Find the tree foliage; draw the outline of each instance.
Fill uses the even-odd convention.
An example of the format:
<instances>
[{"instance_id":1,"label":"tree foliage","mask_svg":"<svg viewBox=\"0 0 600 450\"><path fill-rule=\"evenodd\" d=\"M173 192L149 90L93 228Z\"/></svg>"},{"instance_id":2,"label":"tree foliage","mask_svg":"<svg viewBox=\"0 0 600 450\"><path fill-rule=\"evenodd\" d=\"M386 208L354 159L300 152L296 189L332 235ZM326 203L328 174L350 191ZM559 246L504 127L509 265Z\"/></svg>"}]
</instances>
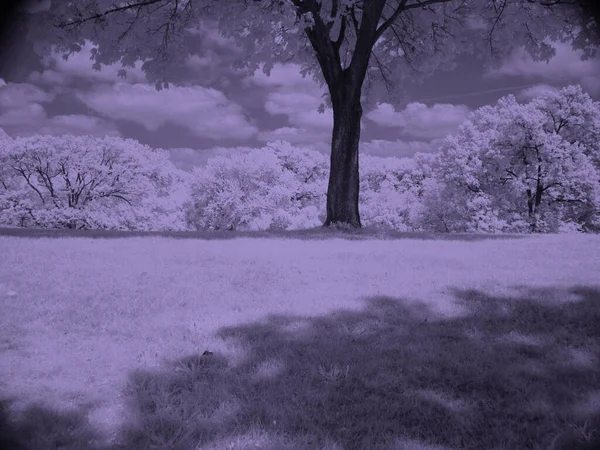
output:
<instances>
[{"instance_id":1,"label":"tree foliage","mask_svg":"<svg viewBox=\"0 0 600 450\"><path fill-rule=\"evenodd\" d=\"M195 169L192 173L190 188L191 201L186 204L186 219L197 229L224 230L262 230L293 229L313 227L319 225L319 210L316 205L322 205L324 199L326 162L324 156L318 153L294 148L287 143L280 142L247 153L211 158L205 167Z\"/></svg>"},{"instance_id":2,"label":"tree foliage","mask_svg":"<svg viewBox=\"0 0 600 450\"><path fill-rule=\"evenodd\" d=\"M207 230L267 230L311 228L324 220L329 162L325 155L284 142L275 142L245 154L216 157L190 174L174 169L165 151L155 151L131 139L60 136L38 136L13 140L0 132L0 223L16 226L71 227L146 230L188 229ZM439 152L400 159L364 156L360 181L361 187L360 203L365 226L404 231L515 233L576 231L600 232L600 168L598 164L600 127L600 103L594 101L577 86L569 86L557 92L546 93L525 104L518 103L513 96L504 97L494 105L482 107L471 113L455 134L448 136Z\"/></svg>"},{"instance_id":3,"label":"tree foliage","mask_svg":"<svg viewBox=\"0 0 600 450\"><path fill-rule=\"evenodd\" d=\"M47 227L130 229L141 229L161 226L161 221L177 206L169 197L175 185L181 185L183 178L168 159L167 152L156 151L133 140L108 137L104 138L38 135L33 137L5 140L0 152L2 171L0 175L0 220L8 225ZM177 227L177 221L172 225Z\"/></svg>"},{"instance_id":4,"label":"tree foliage","mask_svg":"<svg viewBox=\"0 0 600 450\"><path fill-rule=\"evenodd\" d=\"M521 231L547 231L556 232L565 221L571 220L580 227L589 231L597 229L600 204L600 172L597 165L598 151L598 120L600 116L600 104L594 101L578 87L570 86L557 93L546 93L527 104L519 104L513 96L502 97L495 106L485 106L472 113L456 135L449 137L442 154L437 177L443 182L441 191L431 197L444 196L444 201L427 208L445 218L439 220L449 222L457 229L469 231L476 229ZM447 217L450 212L456 216L451 220Z\"/></svg>"},{"instance_id":5,"label":"tree foliage","mask_svg":"<svg viewBox=\"0 0 600 450\"><path fill-rule=\"evenodd\" d=\"M300 65L302 74L311 75L328 89L320 109L333 107L333 127L325 225L341 222L360 228L359 203L359 160L360 122L364 109L382 100L393 100L403 82L409 79L421 80L440 68L451 69L457 55L464 52L491 56L497 62L517 45L523 45L535 59L549 59L554 53L551 41L571 42L584 49L584 56L589 57L595 52L595 45L587 38L588 28L580 26L579 9L562 1L511 0L219 0L139 0L115 4L110 0L81 0L77 2L50 0L50 7L34 16L29 36L35 40L40 54L57 49L67 55L81 50L87 39L97 45L92 54L95 69L118 61L127 69L140 60L148 79L160 89L177 79L176 70L202 43L192 37L203 24L217 23L220 34L235 41L241 57L233 67L251 75L260 67L268 75L275 62L294 61Z\"/></svg>"},{"instance_id":6,"label":"tree foliage","mask_svg":"<svg viewBox=\"0 0 600 450\"><path fill-rule=\"evenodd\" d=\"M30 14L29 36L41 55L55 49L67 55L80 51L86 40L92 41L97 47L92 54L93 66L98 69L107 64L120 63L125 67L122 76L140 60L148 78L159 90L177 81L176 70L191 54L202 52L202 41L193 37L202 36L202 26L216 23L220 34L233 40L240 50L240 57L233 68L251 74L261 67L268 75L274 63L293 61L301 66L302 73L313 75L318 82L330 85L354 64L365 65L355 69L365 72L367 82L364 99L373 105L379 101L390 101L390 95L402 88L401 81L426 76L438 68L451 69L457 54L477 52L480 57L491 54L496 62L516 45L523 45L537 59L548 59L555 53L549 40L573 41L589 57L595 54L596 46L589 38L585 28L577 28L580 10L567 2L488 0L222 0L143 0L115 3L111 0L82 0L75 2L50 0L46 9Z\"/></svg>"}]
</instances>

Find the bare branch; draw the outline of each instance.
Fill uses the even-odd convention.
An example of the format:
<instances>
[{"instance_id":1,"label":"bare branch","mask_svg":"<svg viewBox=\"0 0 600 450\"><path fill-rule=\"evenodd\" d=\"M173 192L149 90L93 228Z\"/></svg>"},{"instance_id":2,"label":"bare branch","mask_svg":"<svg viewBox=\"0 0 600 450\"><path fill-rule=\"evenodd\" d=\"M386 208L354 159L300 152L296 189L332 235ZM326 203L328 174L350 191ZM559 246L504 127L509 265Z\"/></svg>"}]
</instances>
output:
<instances>
[{"instance_id":1,"label":"bare branch","mask_svg":"<svg viewBox=\"0 0 600 450\"><path fill-rule=\"evenodd\" d=\"M488 40L491 54L495 56L496 52L493 46L493 34L496 27L499 22L506 7L507 3L505 0L501 5L500 10L497 10L497 15L495 20L491 28L488 36Z\"/></svg>"},{"instance_id":2,"label":"bare branch","mask_svg":"<svg viewBox=\"0 0 600 450\"><path fill-rule=\"evenodd\" d=\"M394 85L386 75L385 70L389 70L379 59L373 50L370 54L374 57L376 64L376 65L380 73L386 87L386 89L390 95L394 87Z\"/></svg>"},{"instance_id":3,"label":"bare branch","mask_svg":"<svg viewBox=\"0 0 600 450\"><path fill-rule=\"evenodd\" d=\"M129 33L138 19L141 11L141 7L140 9L139 7L136 13L136 17L128 22L129 23L129 27L121 34L117 40L119 44L125 36Z\"/></svg>"},{"instance_id":4,"label":"bare branch","mask_svg":"<svg viewBox=\"0 0 600 450\"><path fill-rule=\"evenodd\" d=\"M353 4L351 8L351 14L352 20L354 27L355 33L358 34L359 24L358 20L356 16L355 9L355 5Z\"/></svg>"},{"instance_id":5,"label":"bare branch","mask_svg":"<svg viewBox=\"0 0 600 450\"><path fill-rule=\"evenodd\" d=\"M139 8L150 5L158 3L165 1L166 0L145 0L140 2L127 5L106 10L105 12L92 15L88 17L75 20L68 22L59 23L54 25L55 27L63 29L69 27L80 25L88 21L104 19L107 15L132 9L137 7Z\"/></svg>"},{"instance_id":6,"label":"bare branch","mask_svg":"<svg viewBox=\"0 0 600 450\"><path fill-rule=\"evenodd\" d=\"M383 34L394 22L402 12L406 10L406 4L408 0L401 0L396 9L389 18L385 20L383 24L377 29L375 38L375 42L377 42Z\"/></svg>"},{"instance_id":7,"label":"bare branch","mask_svg":"<svg viewBox=\"0 0 600 450\"><path fill-rule=\"evenodd\" d=\"M417 0L416 2L405 6L406 10L422 8L429 5L434 4L447 3L455 0L431 0L419 1Z\"/></svg>"}]
</instances>

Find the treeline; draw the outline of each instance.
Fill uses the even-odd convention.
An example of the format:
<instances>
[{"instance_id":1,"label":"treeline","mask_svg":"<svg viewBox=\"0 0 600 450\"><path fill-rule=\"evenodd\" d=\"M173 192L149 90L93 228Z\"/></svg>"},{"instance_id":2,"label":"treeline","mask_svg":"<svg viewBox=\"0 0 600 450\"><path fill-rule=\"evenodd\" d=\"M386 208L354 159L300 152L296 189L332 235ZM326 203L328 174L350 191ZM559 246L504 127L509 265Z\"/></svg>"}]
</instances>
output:
<instances>
[{"instance_id":1,"label":"treeline","mask_svg":"<svg viewBox=\"0 0 600 450\"><path fill-rule=\"evenodd\" d=\"M39 136L13 139L0 132L0 226L129 230L266 230L311 228L324 222L329 165L328 158L320 153L279 142L245 153L210 159L206 166L195 169L190 173L176 169L168 158L168 152L151 148L131 139L63 136ZM362 155L360 159L360 212L363 225L405 231L515 233L538 232L600 232L600 106L577 86L570 86L558 92L548 92L526 104L520 104L511 96L500 99L496 105L483 107L471 113L457 133L448 137L440 151L434 154L418 154L411 158L380 158Z\"/></svg>"}]
</instances>

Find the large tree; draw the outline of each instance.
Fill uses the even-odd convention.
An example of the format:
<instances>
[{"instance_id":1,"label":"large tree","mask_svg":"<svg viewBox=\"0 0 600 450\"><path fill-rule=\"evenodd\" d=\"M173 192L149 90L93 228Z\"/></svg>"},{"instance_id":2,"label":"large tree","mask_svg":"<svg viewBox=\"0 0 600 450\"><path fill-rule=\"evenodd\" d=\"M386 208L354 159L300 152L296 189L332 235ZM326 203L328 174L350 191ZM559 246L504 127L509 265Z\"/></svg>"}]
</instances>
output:
<instances>
[{"instance_id":1,"label":"large tree","mask_svg":"<svg viewBox=\"0 0 600 450\"><path fill-rule=\"evenodd\" d=\"M438 69L451 69L458 53L470 53L493 57L487 60L497 62L517 45L523 45L535 59L549 59L553 54L552 42L571 42L585 50L585 56L593 55L594 41L588 38L590 29L581 26L582 20L577 2L549 0L164 0L131 0L115 3L111 0L46 1L46 8L37 8L30 21L29 34L41 54L55 49L68 54L80 51L86 40L92 41L97 47L92 56L96 68L119 61L126 69L141 60L148 79L160 90L176 79L176 67L201 46L193 37L202 26L217 24L220 34L234 40L243 52L235 68L252 75L260 66L268 75L274 63L293 61L301 65L302 74L309 74L328 88L322 108L333 108L333 128L325 226L338 222L360 228L359 203L359 147L361 118L364 110L380 101L399 102L403 79L424 79Z\"/></svg>"}]
</instances>

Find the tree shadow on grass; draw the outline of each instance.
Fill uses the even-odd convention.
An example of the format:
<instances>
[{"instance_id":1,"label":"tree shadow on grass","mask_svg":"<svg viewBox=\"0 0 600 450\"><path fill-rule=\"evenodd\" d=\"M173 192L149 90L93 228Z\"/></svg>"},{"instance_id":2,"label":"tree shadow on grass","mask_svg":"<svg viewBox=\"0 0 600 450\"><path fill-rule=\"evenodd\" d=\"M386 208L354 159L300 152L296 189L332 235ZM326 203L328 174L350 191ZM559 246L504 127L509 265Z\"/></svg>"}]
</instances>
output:
<instances>
[{"instance_id":1,"label":"tree shadow on grass","mask_svg":"<svg viewBox=\"0 0 600 450\"><path fill-rule=\"evenodd\" d=\"M102 437L89 423L86 417L88 413L83 409L77 409L69 411L59 411L40 404L31 405L17 415L11 412L11 406L16 400L12 398L3 398L0 402L0 450L81 450L88 449L100 450L101 446L96 446L95 442L101 442Z\"/></svg>"},{"instance_id":2,"label":"tree shadow on grass","mask_svg":"<svg viewBox=\"0 0 600 450\"><path fill-rule=\"evenodd\" d=\"M110 449L330 449L585 449L600 448L600 409L600 290L584 287L569 289L525 290L516 297L494 297L479 291L455 291L456 299L469 312L461 317L440 318L424 304L391 297L370 297L363 311L337 311L326 316L307 318L273 315L254 323L222 328L218 336L243 352L241 359L228 359L222 354L193 355L173 362L157 370L138 370L131 374L125 393L138 423L121 429L118 440Z\"/></svg>"},{"instance_id":3,"label":"tree shadow on grass","mask_svg":"<svg viewBox=\"0 0 600 450\"><path fill-rule=\"evenodd\" d=\"M28 228L0 228L0 236L9 236L31 238L53 238L76 237L103 239L135 237L162 237L180 239L213 240L224 240L242 238L275 238L282 239L315 240L341 239L348 240L401 240L406 239L429 240L474 241L501 239L521 239L530 236L526 234L447 233L405 232L380 230L373 228L363 228L356 230L341 231L319 227L304 230L276 231L185 231L131 231L97 230L48 229Z\"/></svg>"}]
</instances>

